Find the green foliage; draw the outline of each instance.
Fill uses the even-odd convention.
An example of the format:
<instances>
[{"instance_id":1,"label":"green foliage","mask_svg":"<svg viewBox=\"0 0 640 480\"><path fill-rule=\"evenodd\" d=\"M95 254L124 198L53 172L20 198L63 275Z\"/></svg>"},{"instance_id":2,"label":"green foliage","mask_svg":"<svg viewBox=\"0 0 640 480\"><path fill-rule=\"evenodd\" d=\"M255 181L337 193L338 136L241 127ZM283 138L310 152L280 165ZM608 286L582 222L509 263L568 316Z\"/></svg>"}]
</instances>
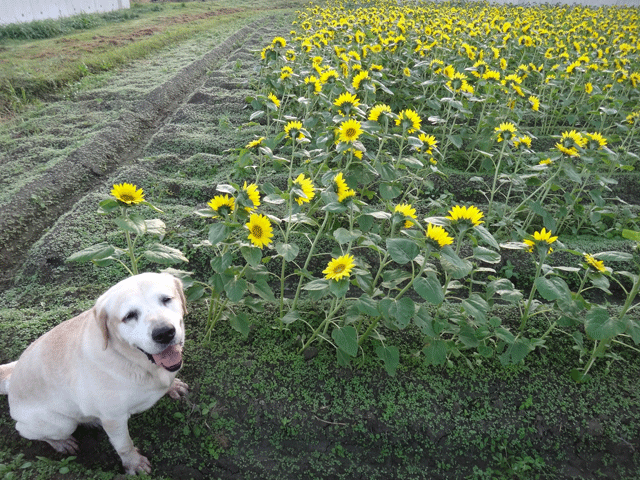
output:
<instances>
[{"instance_id":1,"label":"green foliage","mask_svg":"<svg viewBox=\"0 0 640 480\"><path fill-rule=\"evenodd\" d=\"M139 202L147 205L161 213L162 212L143 199L142 190L133 185L133 192L139 196L134 203L123 201L121 196L116 193L116 198L111 198L100 202L98 213L102 215L107 215L117 210L120 215L115 218L114 222L118 229L124 233L128 248L125 250L104 242L87 247L80 251L73 254L66 259L67 262L86 262L90 261L99 266L104 267L116 262L120 264L131 276L139 273L138 264L143 257L150 263L165 265L172 265L189 261L180 250L157 242L146 246L140 254L136 253L136 242L146 234L154 235L162 239L166 232L165 223L158 219L146 219L138 214L129 212L130 208ZM119 257L128 256L130 265L125 264ZM127 184L115 185L112 194L119 187L127 186Z\"/></svg>"},{"instance_id":2,"label":"green foliage","mask_svg":"<svg viewBox=\"0 0 640 480\"><path fill-rule=\"evenodd\" d=\"M347 364L368 339L380 344L376 353L391 374L395 371L395 357L386 342L387 333L416 325L424 335L422 352L428 364L450 364L452 358L463 356L470 365L497 355L503 365L520 364L533 350L544 348L550 334L570 326L587 334L596 345L584 374L617 336L636 331L636 324L625 316L635 297L637 277L615 271L601 262L630 262L631 256L621 252L586 253L568 250L558 239L558 234L618 235L635 218L623 204L607 196L615 172L631 170L638 157L621 146L637 144L636 91L625 82L630 74L618 71L619 83L591 97L593 86L604 74L596 61L589 76L571 77L576 64L552 65L547 51L556 48L551 39L529 42L523 22L512 22L510 8L469 5L455 11L436 5L397 6L382 2L349 6L352 20L336 30L331 20L344 15L338 1L299 13L297 23L302 30L289 38L276 37L261 53L263 67L259 93L248 100L255 110L250 119L264 119L273 137L262 137L239 151L244 168L257 170L256 184L267 169L289 170L288 190L267 191L290 209L277 251L282 258L281 292L285 290L284 262L295 262L299 251L289 239L290 232L314 241L304 265L297 264L298 290L288 314L288 302L281 296L280 311L287 327L301 318L295 307L301 286L314 299L333 297L325 318L302 343L301 352L318 338L334 343L340 364ZM432 183L428 176L441 176L440 164L454 154L467 168L488 204L484 213L475 206L442 206L431 211L425 222L416 221L415 208ZM315 278L307 266L320 236L336 240L332 256L355 255L348 283ZM536 270L527 296L491 267L502 262L501 248L531 252ZM584 294L591 289L610 294L609 283L621 275L632 279L633 287L625 291L628 304L614 317ZM319 205L311 200L308 213L291 209L291 196L299 197L294 183L298 175L320 182ZM505 324L492 311L503 302L521 306L520 326ZM386 37L379 34L380 7L397 13L391 21L402 33L392 30ZM583 258L581 266L551 262L553 247ZM451 16L461 19L462 30L454 37L434 35ZM616 125L600 122L595 133L573 129L578 120L591 127L602 112L618 119ZM529 9L527 18L552 18L555 6ZM613 12L623 23L631 21L635 14L628 10ZM592 114L604 97L617 107ZM542 331L529 325L534 316L548 325ZM487 22L483 34L477 33L477 19ZM417 303L405 293L414 293L427 304ZM597 20L589 19L590 30L599 31ZM254 154L255 165L248 167L247 152ZM630 65L638 65L638 55L629 56ZM559 110L573 118L568 126ZM515 24L520 25L518 35L509 33ZM485 41L492 30L493 46Z\"/></svg>"},{"instance_id":3,"label":"green foliage","mask_svg":"<svg viewBox=\"0 0 640 480\"><path fill-rule=\"evenodd\" d=\"M552 71L540 48L532 54L521 43L510 45L515 52L443 39L440 54L449 61L413 59L409 71L388 73L417 52L409 49L411 42L423 47L425 41L413 27L394 45L366 30L372 17L357 13L358 20L344 31L336 31L327 45L309 45L315 28L326 24L334 6L300 12L298 21L311 31L288 40L277 36L262 52L262 69L257 94L247 100L256 109L249 119L266 121L264 134L238 149L233 175L245 183L218 183L208 207L195 212L208 224L194 248L206 251L210 269L203 280L188 272L172 270L183 279L188 300L208 303L204 340L209 341L218 322L225 319L244 339L250 335L251 315L265 312L265 302L278 310L278 330L305 329L298 338L300 354L318 340L333 345L340 366L372 351L392 376L400 365L400 350L387 339L393 332L417 331L420 346L413 352L430 365L453 365L453 359L462 358L471 367L496 358L504 367L522 363L533 351L546 348L551 334L563 332L576 340L576 349L590 359L573 379L584 380L595 360L605 355L614 342L638 350L620 339L637 339L639 330L628 314L637 293L638 276L603 264L632 261L633 256L623 252L586 253L567 249L557 234L621 234L633 240L631 213L616 221L608 217L621 203L606 196L614 172L631 169L634 157L614 147L638 141L634 130L618 125L610 145L601 133L565 131L557 142L539 142L543 149L535 151L533 129L544 138L561 125L535 95L520 105L521 83L529 73L528 90L542 89L551 103L556 91L546 92ZM453 153L465 160L487 208L432 201L427 213L424 202L435 181L446 177L439 166ZM504 70L512 58L530 55L530 64L505 72L502 87L490 85L491 77L458 73L482 51ZM536 270L526 293L508 279L517 277L513 269L496 271L508 249L529 257ZM115 224L126 233L132 265L136 263L130 236L155 231L150 221L123 210ZM76 254L71 260L90 260L100 265L115 259L119 250L104 242ZM597 304L586 292L610 293L611 279L626 293L625 306L618 310ZM185 257L157 243L143 253L150 260L168 263ZM327 303L323 315L307 319L300 309L302 299ZM636 93L612 88L621 109L630 113ZM493 17L505 9L471 6L455 14ZM518 322L506 322L495 312L506 303L520 310ZM476 73L491 68L491 63L476 62L465 68ZM219 131L230 131L233 125L224 114L218 118ZM420 9L442 16L449 8L421 5ZM405 16L415 17L416 11L393 6ZM117 209L113 199L102 210ZM595 345L588 350L584 336Z\"/></svg>"},{"instance_id":4,"label":"green foliage","mask_svg":"<svg viewBox=\"0 0 640 480\"><path fill-rule=\"evenodd\" d=\"M92 14L82 13L69 17L58 19L38 20L26 23L17 23L0 26L0 41L9 39L16 40L34 40L51 38L72 33L77 31L86 30L111 23L117 23L139 18L141 14L150 11L158 11L163 8L158 5L134 4L134 9L122 9L104 13Z\"/></svg>"}]
</instances>

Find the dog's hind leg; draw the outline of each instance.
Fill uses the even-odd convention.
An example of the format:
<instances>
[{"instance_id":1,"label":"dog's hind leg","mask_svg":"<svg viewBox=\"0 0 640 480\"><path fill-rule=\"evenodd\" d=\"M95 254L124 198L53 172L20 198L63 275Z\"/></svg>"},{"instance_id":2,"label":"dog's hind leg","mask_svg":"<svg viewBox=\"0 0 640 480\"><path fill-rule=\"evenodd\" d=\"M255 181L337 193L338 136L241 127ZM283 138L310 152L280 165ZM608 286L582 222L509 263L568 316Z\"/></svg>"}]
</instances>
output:
<instances>
[{"instance_id":1,"label":"dog's hind leg","mask_svg":"<svg viewBox=\"0 0 640 480\"><path fill-rule=\"evenodd\" d=\"M52 440L44 439L48 443L57 451L61 453L74 454L78 453L79 449L78 443L74 437L71 436L64 440Z\"/></svg>"},{"instance_id":2,"label":"dog's hind leg","mask_svg":"<svg viewBox=\"0 0 640 480\"><path fill-rule=\"evenodd\" d=\"M17 420L16 427L21 436L30 440L38 440L45 441L57 451L62 453L73 454L77 453L79 449L78 444L72 434L77 427L77 422L71 420L67 417L50 413L48 419L38 418L35 414L26 421Z\"/></svg>"},{"instance_id":3,"label":"dog's hind leg","mask_svg":"<svg viewBox=\"0 0 640 480\"><path fill-rule=\"evenodd\" d=\"M17 361L8 364L0 365L0 394L8 394L9 384L10 378Z\"/></svg>"}]
</instances>

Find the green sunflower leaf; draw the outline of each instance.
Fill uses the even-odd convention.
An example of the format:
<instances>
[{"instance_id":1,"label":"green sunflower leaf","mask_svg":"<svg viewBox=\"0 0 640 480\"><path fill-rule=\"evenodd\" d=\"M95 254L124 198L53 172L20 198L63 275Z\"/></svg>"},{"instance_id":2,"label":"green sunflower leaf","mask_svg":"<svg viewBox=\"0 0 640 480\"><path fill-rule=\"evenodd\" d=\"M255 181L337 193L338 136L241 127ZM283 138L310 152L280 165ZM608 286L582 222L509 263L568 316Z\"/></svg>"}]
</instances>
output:
<instances>
[{"instance_id":1,"label":"green sunflower leaf","mask_svg":"<svg viewBox=\"0 0 640 480\"><path fill-rule=\"evenodd\" d=\"M385 369L390 376L395 376L396 370L399 364L399 351L397 347L393 346L378 346L375 351L377 355L384 363Z\"/></svg>"},{"instance_id":2,"label":"green sunflower leaf","mask_svg":"<svg viewBox=\"0 0 640 480\"><path fill-rule=\"evenodd\" d=\"M347 326L342 328L335 328L332 332L332 337L339 349L351 357L355 357L358 351L357 332L355 328L351 326Z\"/></svg>"},{"instance_id":3,"label":"green sunflower leaf","mask_svg":"<svg viewBox=\"0 0 640 480\"><path fill-rule=\"evenodd\" d=\"M115 253L115 247L105 242L103 242L86 248L69 256L66 260L66 262L84 262L103 259L109 257Z\"/></svg>"},{"instance_id":4,"label":"green sunflower leaf","mask_svg":"<svg viewBox=\"0 0 640 480\"><path fill-rule=\"evenodd\" d=\"M386 240L386 244L389 254L394 261L399 264L405 264L411 261L419 255L420 249L416 243L410 239L400 238L390 238Z\"/></svg>"}]
</instances>

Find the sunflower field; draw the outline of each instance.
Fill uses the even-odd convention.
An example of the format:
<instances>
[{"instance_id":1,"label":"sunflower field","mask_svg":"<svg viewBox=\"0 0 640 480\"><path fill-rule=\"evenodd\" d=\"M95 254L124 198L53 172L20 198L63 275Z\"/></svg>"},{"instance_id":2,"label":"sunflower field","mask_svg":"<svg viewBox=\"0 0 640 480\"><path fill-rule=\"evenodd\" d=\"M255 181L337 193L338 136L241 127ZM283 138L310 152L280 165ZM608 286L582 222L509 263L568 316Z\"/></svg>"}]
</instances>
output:
<instances>
[{"instance_id":1,"label":"sunflower field","mask_svg":"<svg viewBox=\"0 0 640 480\"><path fill-rule=\"evenodd\" d=\"M371 1L332 1L300 11L288 38L277 37L263 49L258 94L250 100L255 112L250 119L265 124L267 133L240 150L236 168L250 183L218 186L221 192L201 214L218 218L209 231L209 243L220 251L212 269L210 325L233 303L253 303L250 292L279 305L280 329L299 321L307 325L299 347L302 352L320 338L334 345L341 365L358 356L367 341L393 375L401 354L386 338L385 333L415 327L427 363L442 364L463 355L470 363L497 355L503 365L518 363L558 331L572 335L586 362L572 376L583 381L595 360L609 354L612 346L639 351L640 327L633 304L639 286L638 273L613 270L617 262L638 263L632 251L585 252L566 249L561 236L586 234L639 240L637 209L610 193L618 174L635 169L640 145L640 19L637 9L542 6L529 8L472 3ZM531 256L536 267L529 290L522 291L494 269L508 250ZM469 173L476 204L430 196L435 181L446 181L450 169ZM299 310L301 296L328 301L324 317L310 321ZM608 293L612 282L626 295L616 308L593 301L592 291ZM503 323L495 307L513 304L520 313L520 325ZM554 249L571 253L576 261L570 265L554 265ZM239 311L230 317L235 329L247 332L247 315ZM273 172L286 172L288 183L276 185L268 180ZM279 271L264 266L279 258ZM200 296L205 286L194 285Z\"/></svg>"},{"instance_id":2,"label":"sunflower field","mask_svg":"<svg viewBox=\"0 0 640 480\"><path fill-rule=\"evenodd\" d=\"M277 37L261 50L260 79L250 103L254 110L250 121L264 125L264 135L239 148L235 171L241 182L217 185L218 194L197 214L211 219L207 237L200 246L213 249L212 274L208 283L185 278L189 300L209 299L208 333L225 317L237 331L248 336L250 312L263 312L263 300L275 305L280 330L298 329L300 353L319 340L335 346L339 363L344 366L366 352L377 356L392 376L402 355L391 340L397 331L410 331L416 350L409 352L429 364L445 365L458 356L472 365L496 356L503 365L516 364L555 335L571 335L582 360L571 376L582 382L598 358L640 353L640 322L634 301L640 287L638 208L612 193L620 178L637 167L640 142L640 13L634 8L561 6L521 7L474 2L329 1L300 10L287 38ZM564 246L563 235L628 239L626 251L579 251ZM528 258L533 267L530 281L515 285L501 267L505 258ZM464 172L472 188L434 196L434 185L447 184L451 172ZM303 305L306 300L323 305L321 316L310 316ZM518 312L517 322L500 317L505 306Z\"/></svg>"}]
</instances>

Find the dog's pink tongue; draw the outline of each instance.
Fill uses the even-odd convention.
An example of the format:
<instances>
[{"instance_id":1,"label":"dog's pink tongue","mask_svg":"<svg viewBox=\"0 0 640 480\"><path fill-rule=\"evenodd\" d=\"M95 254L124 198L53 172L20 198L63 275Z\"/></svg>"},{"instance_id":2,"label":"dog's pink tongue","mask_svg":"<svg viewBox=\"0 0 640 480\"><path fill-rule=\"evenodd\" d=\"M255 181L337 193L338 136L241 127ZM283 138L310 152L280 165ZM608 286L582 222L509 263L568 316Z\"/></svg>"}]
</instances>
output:
<instances>
[{"instance_id":1,"label":"dog's pink tongue","mask_svg":"<svg viewBox=\"0 0 640 480\"><path fill-rule=\"evenodd\" d=\"M172 371L180 367L182 360L182 345L174 345L167 348L159 354L153 355L153 358L156 364L163 367L168 370Z\"/></svg>"}]
</instances>

